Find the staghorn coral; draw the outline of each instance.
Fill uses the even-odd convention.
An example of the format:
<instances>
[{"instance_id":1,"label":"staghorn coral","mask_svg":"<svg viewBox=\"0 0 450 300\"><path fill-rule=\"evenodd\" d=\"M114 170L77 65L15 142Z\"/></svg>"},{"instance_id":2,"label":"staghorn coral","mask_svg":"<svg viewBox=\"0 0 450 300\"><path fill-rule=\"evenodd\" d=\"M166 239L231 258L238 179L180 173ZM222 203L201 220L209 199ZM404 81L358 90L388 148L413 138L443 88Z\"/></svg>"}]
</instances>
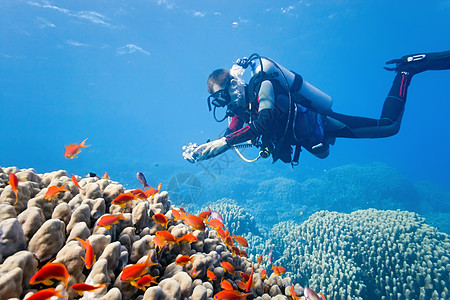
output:
<instances>
[{"instance_id":1,"label":"staghorn coral","mask_svg":"<svg viewBox=\"0 0 450 300\"><path fill-rule=\"evenodd\" d=\"M219 212L222 216L225 227L231 227L234 233L239 235L248 234L250 231L256 234L260 233L258 228L257 230L255 218L244 208L238 205L236 201L228 198L223 198L210 205L211 210Z\"/></svg>"},{"instance_id":2,"label":"staghorn coral","mask_svg":"<svg viewBox=\"0 0 450 300\"><path fill-rule=\"evenodd\" d=\"M424 219L412 212L400 211L382 211L371 209L355 211L349 214L324 211L313 214L307 221L300 225L290 222L280 222L269 232L276 249L285 255L274 263L285 265L293 274L294 279L326 294L333 299L392 299L448 299L450 295L448 288L450 272L450 239L448 235L438 232L432 227L424 223Z\"/></svg>"}]
</instances>

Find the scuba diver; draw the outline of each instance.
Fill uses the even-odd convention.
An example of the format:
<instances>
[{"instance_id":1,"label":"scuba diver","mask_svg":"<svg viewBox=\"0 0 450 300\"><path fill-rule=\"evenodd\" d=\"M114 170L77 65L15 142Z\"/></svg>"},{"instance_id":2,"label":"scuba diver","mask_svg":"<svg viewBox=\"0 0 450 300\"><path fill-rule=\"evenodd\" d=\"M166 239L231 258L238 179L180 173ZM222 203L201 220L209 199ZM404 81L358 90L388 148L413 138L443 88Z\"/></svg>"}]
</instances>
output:
<instances>
[{"instance_id":1,"label":"scuba diver","mask_svg":"<svg viewBox=\"0 0 450 300\"><path fill-rule=\"evenodd\" d=\"M267 157L271 154L274 162L278 160L297 166L302 147L322 160L329 155L330 145L334 145L336 138L380 138L392 136L399 131L406 101L408 87L414 75L429 70L450 70L450 51L412 54L385 63L396 65L384 69L396 72L392 86L385 100L380 118L376 119L341 114L333 111L331 97L310 84L299 75L285 68L269 58L253 54L248 58L240 59L229 69L218 69L212 72L207 81L207 89L210 95L207 99L209 110L213 110L214 119L219 122L229 118L229 125L223 137L198 146L191 143L184 147L183 157L192 163L212 158L223 153L227 150L251 145L260 147L259 157ZM247 85L242 77L248 67L252 68L252 77ZM222 120L217 118L216 111L219 107L227 110Z\"/></svg>"}]
</instances>

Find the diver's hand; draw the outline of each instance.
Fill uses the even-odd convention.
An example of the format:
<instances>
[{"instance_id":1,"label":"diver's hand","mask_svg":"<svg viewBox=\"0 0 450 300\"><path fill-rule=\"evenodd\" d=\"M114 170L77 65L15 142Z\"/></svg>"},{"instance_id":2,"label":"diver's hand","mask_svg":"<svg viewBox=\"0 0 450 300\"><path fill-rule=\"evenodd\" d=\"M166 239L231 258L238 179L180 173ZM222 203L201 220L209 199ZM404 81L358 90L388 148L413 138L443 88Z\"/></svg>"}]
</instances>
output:
<instances>
[{"instance_id":1,"label":"diver's hand","mask_svg":"<svg viewBox=\"0 0 450 300\"><path fill-rule=\"evenodd\" d=\"M186 159L190 162L193 163L199 161L206 160L221 154L230 148L229 147L224 136L221 138L201 145L196 148L193 152L191 156L191 159Z\"/></svg>"}]
</instances>

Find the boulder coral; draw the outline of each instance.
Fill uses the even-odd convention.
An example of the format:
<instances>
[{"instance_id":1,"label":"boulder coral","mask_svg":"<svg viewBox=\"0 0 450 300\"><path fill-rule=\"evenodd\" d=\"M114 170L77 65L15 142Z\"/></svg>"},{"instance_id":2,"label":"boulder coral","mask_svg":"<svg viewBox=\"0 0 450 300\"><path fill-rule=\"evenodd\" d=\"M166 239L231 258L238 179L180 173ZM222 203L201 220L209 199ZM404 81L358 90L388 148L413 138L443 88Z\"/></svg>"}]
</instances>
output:
<instances>
[{"instance_id":1,"label":"boulder coral","mask_svg":"<svg viewBox=\"0 0 450 300\"><path fill-rule=\"evenodd\" d=\"M324 211L315 213L305 222L300 225L293 222L282 222L273 227L270 234L276 249L284 255L273 263L282 264L291 272L294 280L320 291L333 299L347 299L347 295L354 299L449 299L450 253L450 240L449 236L424 223L424 219L412 212L400 211L382 211L374 209L356 211L348 214Z\"/></svg>"},{"instance_id":2,"label":"boulder coral","mask_svg":"<svg viewBox=\"0 0 450 300\"><path fill-rule=\"evenodd\" d=\"M210 299L221 290L219 280L226 278L236 287L243 277L241 272L257 274L249 288L250 297L258 299L270 299L269 290L278 299L286 299L284 284L291 281L261 279L262 268L240 253L237 247L233 249L220 238L215 229L209 226L201 230L184 220L175 220L172 210L178 208L172 204L166 191L162 191L145 199L134 199L120 207L111 203L121 192L126 192L122 184L106 179L76 177L82 191L72 183L68 173L63 170L38 175L34 169L0 168L0 210L3 218L0 222L0 299L25 299L46 286L30 284L30 278L50 261L63 265L68 273L66 299L79 299L78 291L70 287L78 282L96 286L107 284L91 292L83 292L82 299L194 299ZM215 207L222 212L231 233L240 234L255 230L255 220L241 208L231 201L225 199ZM15 196L11 191L6 179L11 171L28 181L20 183L19 203L14 207ZM62 192L53 200L45 199L44 195L50 186L61 186L65 184L68 191ZM168 226L164 228L153 220L152 215L163 213L169 220ZM157 281L138 288L137 282L145 273ZM183 266L175 264L176 259L184 255L191 257L191 262ZM232 264L236 272L225 272L222 266L224 262ZM129 268L142 268L137 277L121 277L133 274ZM53 287L61 290L63 281L55 280ZM208 270L217 277L215 282L208 279ZM109 218L116 219L106 225L98 222ZM155 240L158 234L169 242ZM83 260L88 260L88 251L92 266ZM181 239L186 235L190 236L188 240ZM91 248L87 247L86 239Z\"/></svg>"}]
</instances>

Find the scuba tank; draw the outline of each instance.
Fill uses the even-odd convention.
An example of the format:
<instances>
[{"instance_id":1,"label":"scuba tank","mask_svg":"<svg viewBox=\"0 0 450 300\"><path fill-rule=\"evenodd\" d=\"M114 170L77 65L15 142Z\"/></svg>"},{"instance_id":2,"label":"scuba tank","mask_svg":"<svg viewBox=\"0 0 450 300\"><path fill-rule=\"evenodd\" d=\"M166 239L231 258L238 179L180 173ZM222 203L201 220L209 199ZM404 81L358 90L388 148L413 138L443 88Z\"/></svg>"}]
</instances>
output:
<instances>
[{"instance_id":1,"label":"scuba tank","mask_svg":"<svg viewBox=\"0 0 450 300\"><path fill-rule=\"evenodd\" d=\"M256 75L261 72L261 66L262 64L263 76L264 81L264 76L269 79L277 80L283 88L285 88L287 92L293 93L293 102L313 109L319 112L325 112L330 110L333 102L331 97L306 81L299 75L289 70L268 58L264 57L260 57L260 59L253 59L249 64L252 69L252 76ZM301 96L300 97L296 97L295 93ZM287 85L289 86L289 90L287 89Z\"/></svg>"}]
</instances>

